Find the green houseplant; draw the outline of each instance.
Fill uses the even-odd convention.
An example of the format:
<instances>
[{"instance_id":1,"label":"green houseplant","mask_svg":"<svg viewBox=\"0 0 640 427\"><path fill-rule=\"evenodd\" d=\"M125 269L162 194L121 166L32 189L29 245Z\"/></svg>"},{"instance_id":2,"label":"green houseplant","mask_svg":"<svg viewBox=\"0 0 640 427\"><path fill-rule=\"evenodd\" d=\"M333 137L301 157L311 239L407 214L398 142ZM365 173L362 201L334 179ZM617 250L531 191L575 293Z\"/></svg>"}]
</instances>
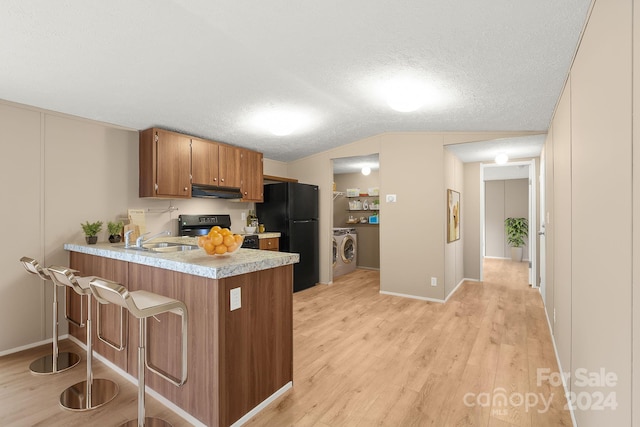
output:
<instances>
[{"instance_id":1,"label":"green houseplant","mask_svg":"<svg viewBox=\"0 0 640 427\"><path fill-rule=\"evenodd\" d=\"M123 222L119 221L120 222L113 222L109 221L107 224L107 228L109 233L109 241L112 243L116 243L120 242L121 238L121 234L124 226Z\"/></svg>"},{"instance_id":2,"label":"green houseplant","mask_svg":"<svg viewBox=\"0 0 640 427\"><path fill-rule=\"evenodd\" d=\"M97 241L97 235L102 229L102 225L103 225L102 221L97 221L90 224L87 220L85 223L81 223L81 226L85 234L85 239L88 244L95 244Z\"/></svg>"},{"instance_id":3,"label":"green houseplant","mask_svg":"<svg viewBox=\"0 0 640 427\"><path fill-rule=\"evenodd\" d=\"M505 218L505 227L507 243L511 248L511 259L518 262L522 261L522 255L523 247L525 244L525 238L528 237L528 220L525 218Z\"/></svg>"}]
</instances>

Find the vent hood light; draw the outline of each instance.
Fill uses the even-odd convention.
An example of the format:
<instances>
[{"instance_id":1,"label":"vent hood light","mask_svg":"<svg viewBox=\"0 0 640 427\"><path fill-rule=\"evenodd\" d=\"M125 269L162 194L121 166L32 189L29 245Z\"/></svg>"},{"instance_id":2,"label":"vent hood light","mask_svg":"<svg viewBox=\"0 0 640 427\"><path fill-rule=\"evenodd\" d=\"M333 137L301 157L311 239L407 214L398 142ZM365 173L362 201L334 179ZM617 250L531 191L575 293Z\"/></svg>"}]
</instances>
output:
<instances>
[{"instance_id":1,"label":"vent hood light","mask_svg":"<svg viewBox=\"0 0 640 427\"><path fill-rule=\"evenodd\" d=\"M366 176L368 176L371 172L371 168L367 166L366 166L361 169L361 173Z\"/></svg>"}]
</instances>

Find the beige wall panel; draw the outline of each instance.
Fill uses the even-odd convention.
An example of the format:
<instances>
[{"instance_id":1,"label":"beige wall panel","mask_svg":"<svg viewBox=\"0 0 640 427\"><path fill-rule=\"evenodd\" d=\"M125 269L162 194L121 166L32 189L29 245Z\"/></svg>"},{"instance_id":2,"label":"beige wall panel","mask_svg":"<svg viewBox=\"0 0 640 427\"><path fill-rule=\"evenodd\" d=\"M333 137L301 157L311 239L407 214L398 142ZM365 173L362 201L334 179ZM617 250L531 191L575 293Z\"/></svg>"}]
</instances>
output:
<instances>
[{"instance_id":1,"label":"beige wall panel","mask_svg":"<svg viewBox=\"0 0 640 427\"><path fill-rule=\"evenodd\" d=\"M464 220L462 223L462 231L464 238L464 243L463 247L464 255L464 270L463 274L465 278L480 280L480 266L481 262L480 241L480 163L466 163L463 165L464 171L464 186L465 196L462 205L462 211Z\"/></svg>"},{"instance_id":2,"label":"beige wall panel","mask_svg":"<svg viewBox=\"0 0 640 427\"><path fill-rule=\"evenodd\" d=\"M284 162L268 159L264 158L263 161L263 174L268 175L288 178L287 164Z\"/></svg>"},{"instance_id":3,"label":"beige wall panel","mask_svg":"<svg viewBox=\"0 0 640 427\"><path fill-rule=\"evenodd\" d=\"M41 186L42 174L41 151L41 116L39 112L8 105L0 104L0 144L3 150L3 161L0 170L0 182L2 182L2 201L4 209L0 211L0 219L5 226L3 233L6 244L1 248L0 267L2 273L0 281L0 322L1 326L0 343L0 353L4 351L50 338L52 333L51 306L52 286L50 282L45 283L35 276L27 273L19 261L22 255L37 259L42 263L46 263L45 252L42 246L41 233L42 195Z\"/></svg>"},{"instance_id":4,"label":"beige wall panel","mask_svg":"<svg viewBox=\"0 0 640 427\"><path fill-rule=\"evenodd\" d=\"M554 257L553 266L553 305L547 306L548 316L553 325L555 314L554 334L559 357L563 369L569 373L572 368L571 362L572 300L572 224L571 139L571 80L567 80L567 84L558 104L553 122L553 191L552 214L549 231L551 248Z\"/></svg>"},{"instance_id":5,"label":"beige wall panel","mask_svg":"<svg viewBox=\"0 0 640 427\"><path fill-rule=\"evenodd\" d=\"M553 333L555 329L553 318L554 296L554 229L555 225L554 220L554 176L553 172L554 164L554 154L553 137L555 125L552 124L547 136L541 157L541 163L544 162L545 202L545 217L540 220L545 222L545 268L546 268L544 280L545 292L545 306L550 325Z\"/></svg>"},{"instance_id":6,"label":"beige wall panel","mask_svg":"<svg viewBox=\"0 0 640 427\"><path fill-rule=\"evenodd\" d=\"M596 1L571 72L572 240L572 368L596 372L603 367L617 376L616 387L580 387L573 383L573 392L615 392L618 408L601 411L578 409L575 415L580 426L631 425L631 317L632 225L632 197L631 72L631 31L632 1Z\"/></svg>"},{"instance_id":7,"label":"beige wall panel","mask_svg":"<svg viewBox=\"0 0 640 427\"><path fill-rule=\"evenodd\" d=\"M466 243L466 238L464 234L464 228L461 223L460 227L461 239L455 243L455 276L454 287L456 286L465 278L464 273L464 247ZM454 169L455 185L459 190L461 194L461 200L460 213L464 212L464 206L466 199L466 191L464 187L464 165L458 158L454 156ZM446 292L447 297L454 290L449 288ZM465 221L467 219L461 217L461 221Z\"/></svg>"},{"instance_id":8,"label":"beige wall panel","mask_svg":"<svg viewBox=\"0 0 640 427\"><path fill-rule=\"evenodd\" d=\"M409 134L384 135L380 153L381 169L381 223L380 227L381 257L381 291L391 292L429 298L444 299L444 263L445 213L446 191L444 181L442 135ZM394 194L397 198L396 203L387 203L385 198L386 194ZM430 277L436 277L439 285L435 287L430 286Z\"/></svg>"},{"instance_id":9,"label":"beige wall panel","mask_svg":"<svg viewBox=\"0 0 640 427\"><path fill-rule=\"evenodd\" d=\"M504 248L505 242L504 216L505 208L505 180L494 180L485 182L485 256L504 258L505 254Z\"/></svg>"},{"instance_id":10,"label":"beige wall panel","mask_svg":"<svg viewBox=\"0 0 640 427\"><path fill-rule=\"evenodd\" d=\"M632 419L636 425L640 425L640 255L640 210L640 121L636 113L633 120L633 241L633 328L633 357L632 364L633 368L632 389ZM634 1L633 14L634 39L633 44L633 110L636 112L640 111L640 5L638 1Z\"/></svg>"},{"instance_id":11,"label":"beige wall panel","mask_svg":"<svg viewBox=\"0 0 640 427\"><path fill-rule=\"evenodd\" d=\"M445 297L450 294L456 285L456 261L457 247L462 244L463 240L462 229L462 224L460 224L461 235L459 240L447 244L445 237L444 249L444 277ZM451 189L461 193L461 213L462 211L462 203L463 195L455 173L457 158L449 151L445 149L443 153L444 157L444 175L445 197L447 197L446 189ZM444 206L445 222L445 235L446 237L446 225L447 205ZM464 219L460 215L460 220Z\"/></svg>"},{"instance_id":12,"label":"beige wall panel","mask_svg":"<svg viewBox=\"0 0 640 427\"><path fill-rule=\"evenodd\" d=\"M444 133L444 145L459 144L459 143L478 142L496 139L513 137L544 134L546 132L538 132L534 131L532 132L456 132Z\"/></svg>"}]
</instances>

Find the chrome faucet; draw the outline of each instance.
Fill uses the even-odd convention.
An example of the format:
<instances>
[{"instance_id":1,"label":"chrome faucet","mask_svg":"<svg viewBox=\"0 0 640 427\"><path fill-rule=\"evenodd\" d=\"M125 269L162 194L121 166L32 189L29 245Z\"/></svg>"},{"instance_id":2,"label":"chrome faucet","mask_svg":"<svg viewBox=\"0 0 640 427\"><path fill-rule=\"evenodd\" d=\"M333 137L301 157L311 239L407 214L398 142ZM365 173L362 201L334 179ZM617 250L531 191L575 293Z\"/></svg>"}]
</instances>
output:
<instances>
[{"instance_id":1,"label":"chrome faucet","mask_svg":"<svg viewBox=\"0 0 640 427\"><path fill-rule=\"evenodd\" d=\"M145 244L154 239L163 235L167 235L170 236L171 232L167 230L163 231L153 235L145 240L144 237L145 236L149 234L149 232L145 233L136 239L135 247L141 247Z\"/></svg>"}]
</instances>

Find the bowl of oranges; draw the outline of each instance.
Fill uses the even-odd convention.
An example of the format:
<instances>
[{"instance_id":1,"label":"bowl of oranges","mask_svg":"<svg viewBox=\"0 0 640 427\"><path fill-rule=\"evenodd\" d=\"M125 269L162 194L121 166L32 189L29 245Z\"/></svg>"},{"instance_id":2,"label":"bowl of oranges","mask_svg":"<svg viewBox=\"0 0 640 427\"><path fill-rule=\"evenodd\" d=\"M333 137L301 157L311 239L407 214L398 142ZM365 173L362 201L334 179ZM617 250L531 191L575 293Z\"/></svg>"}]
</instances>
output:
<instances>
[{"instance_id":1,"label":"bowl of oranges","mask_svg":"<svg viewBox=\"0 0 640 427\"><path fill-rule=\"evenodd\" d=\"M241 246L244 238L244 236L237 234L234 235L228 228L222 228L219 226L213 226L207 235L198 236L198 246L202 247L208 255L227 255L232 254L238 250Z\"/></svg>"}]
</instances>

